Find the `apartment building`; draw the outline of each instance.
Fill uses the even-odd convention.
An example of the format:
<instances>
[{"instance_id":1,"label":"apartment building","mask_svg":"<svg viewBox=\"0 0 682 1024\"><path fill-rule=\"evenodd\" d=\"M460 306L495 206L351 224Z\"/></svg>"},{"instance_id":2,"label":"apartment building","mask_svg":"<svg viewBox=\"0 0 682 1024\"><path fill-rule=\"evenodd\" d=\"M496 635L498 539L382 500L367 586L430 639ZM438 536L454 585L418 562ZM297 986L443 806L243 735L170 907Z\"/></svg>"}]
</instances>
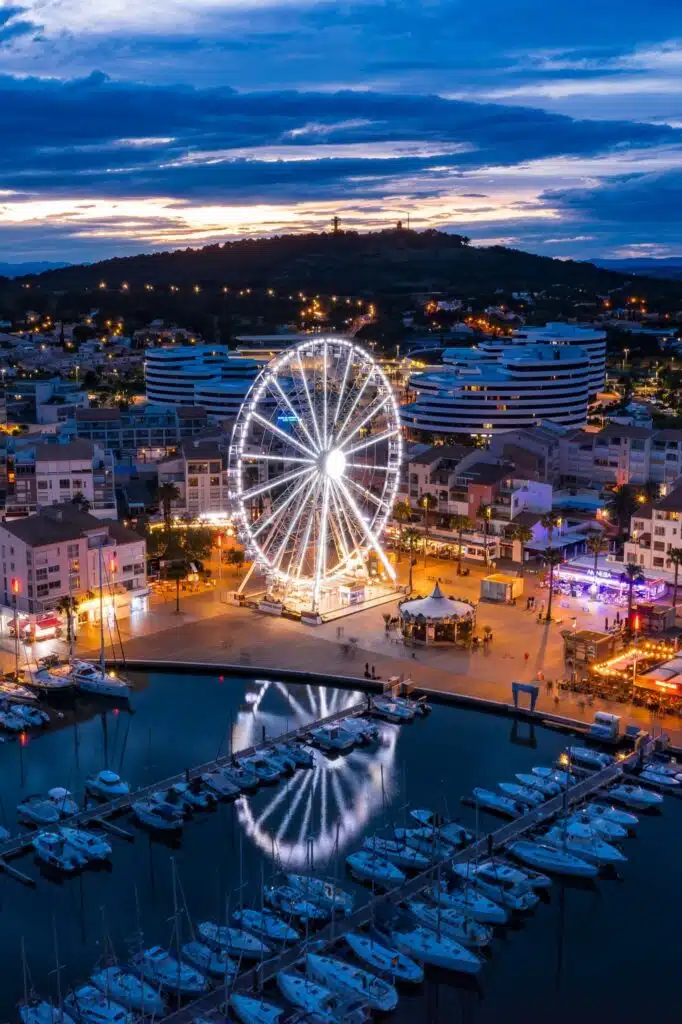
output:
<instances>
[{"instance_id":1,"label":"apartment building","mask_svg":"<svg viewBox=\"0 0 682 1024\"><path fill-rule=\"evenodd\" d=\"M668 495L653 503L642 507L632 516L630 539L625 545L625 562L634 562L644 569L672 572L674 568L669 556L670 549L682 547L682 486L674 488Z\"/></svg>"},{"instance_id":2,"label":"apartment building","mask_svg":"<svg viewBox=\"0 0 682 1024\"><path fill-rule=\"evenodd\" d=\"M70 501L79 494L84 498L93 516L102 519L115 519L117 515L114 481L114 461L112 453L88 441L76 440L68 443L24 443L5 456L5 484L4 507L5 517L12 519L32 514L47 506Z\"/></svg>"},{"instance_id":3,"label":"apartment building","mask_svg":"<svg viewBox=\"0 0 682 1024\"><path fill-rule=\"evenodd\" d=\"M115 521L101 521L70 503L45 508L40 514L0 524L0 556L2 560L1 586L3 626L14 613L13 596L15 594L17 612L29 616L42 615L54 609L62 597L71 595L79 601L79 621L99 621L99 584L101 563L105 614L124 616L141 607L147 596L146 571L146 544L144 538Z\"/></svg>"},{"instance_id":4,"label":"apartment building","mask_svg":"<svg viewBox=\"0 0 682 1024\"><path fill-rule=\"evenodd\" d=\"M162 461L157 468L159 485L170 483L177 487L180 496L172 504L172 510L180 514L203 515L226 512L228 507L227 459L217 439L196 439L184 441L178 454Z\"/></svg>"},{"instance_id":5,"label":"apartment building","mask_svg":"<svg viewBox=\"0 0 682 1024\"><path fill-rule=\"evenodd\" d=\"M126 410L112 409L91 409L77 410L75 416L75 431L77 437L98 443L114 452L116 458L126 458L150 461L165 457L175 451L182 441L206 430L208 419L205 410L193 406L175 407L146 403Z\"/></svg>"},{"instance_id":6,"label":"apartment building","mask_svg":"<svg viewBox=\"0 0 682 1024\"><path fill-rule=\"evenodd\" d=\"M652 430L645 427L613 423L596 432L579 431L564 437L560 442L560 473L564 483L609 485L640 484L652 481L669 487L682 473L682 430Z\"/></svg>"}]
</instances>

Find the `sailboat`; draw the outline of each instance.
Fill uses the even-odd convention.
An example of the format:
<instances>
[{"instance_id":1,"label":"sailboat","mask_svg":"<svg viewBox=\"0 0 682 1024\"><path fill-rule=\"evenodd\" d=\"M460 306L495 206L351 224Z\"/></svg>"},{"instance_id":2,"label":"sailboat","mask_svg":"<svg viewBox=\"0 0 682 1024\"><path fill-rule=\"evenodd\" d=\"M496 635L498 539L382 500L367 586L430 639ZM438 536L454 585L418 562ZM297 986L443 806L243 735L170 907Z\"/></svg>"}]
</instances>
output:
<instances>
[{"instance_id":1,"label":"sailboat","mask_svg":"<svg viewBox=\"0 0 682 1024\"><path fill-rule=\"evenodd\" d=\"M363 970L334 957L311 953L306 956L306 963L310 976L316 981L344 997L361 999L374 1010L380 1012L391 1012L398 1004L398 995L394 986L373 974Z\"/></svg>"},{"instance_id":2,"label":"sailboat","mask_svg":"<svg viewBox=\"0 0 682 1024\"><path fill-rule=\"evenodd\" d=\"M135 1024L135 1015L120 1004L112 1000L93 985L87 984L75 990L64 999L65 1006L81 1024Z\"/></svg>"},{"instance_id":3,"label":"sailboat","mask_svg":"<svg viewBox=\"0 0 682 1024\"><path fill-rule=\"evenodd\" d=\"M240 993L235 993L230 998L230 1004L237 1018L244 1024L277 1024L287 1011L276 1005L261 999L257 999Z\"/></svg>"},{"instance_id":4,"label":"sailboat","mask_svg":"<svg viewBox=\"0 0 682 1024\"><path fill-rule=\"evenodd\" d=\"M228 956L225 952L213 949L204 943L197 941L189 941L182 946L182 955L185 960L203 973L220 980L224 984L229 984L237 974L238 966L236 962Z\"/></svg>"},{"instance_id":5,"label":"sailboat","mask_svg":"<svg viewBox=\"0 0 682 1024\"><path fill-rule=\"evenodd\" d=\"M289 1002L311 1016L319 1024L363 1024L371 1018L363 1001L359 1000L348 1002L328 988L311 980L294 970L280 970L277 975L277 983L281 993Z\"/></svg>"},{"instance_id":6,"label":"sailboat","mask_svg":"<svg viewBox=\"0 0 682 1024\"><path fill-rule=\"evenodd\" d=\"M59 1006L55 1007L52 1003L41 999L29 990L28 968L26 958L23 937L21 943L24 992L24 997L18 1008L22 1024L75 1024L74 1018L62 1010L60 998ZM59 976L59 969L56 974Z\"/></svg>"},{"instance_id":7,"label":"sailboat","mask_svg":"<svg viewBox=\"0 0 682 1024\"><path fill-rule=\"evenodd\" d=\"M430 904L420 900L407 900L407 907L420 925L424 925L438 934L442 934L468 947L475 948L482 948L490 944L493 933L491 927L475 921L472 917L468 916L457 910L444 908Z\"/></svg>"},{"instance_id":8,"label":"sailboat","mask_svg":"<svg viewBox=\"0 0 682 1024\"><path fill-rule=\"evenodd\" d=\"M98 549L99 589L100 637L100 648L99 665L74 659L73 649L74 639L73 629L71 629L70 671L73 684L78 691L125 700L129 699L131 695L131 689L128 683L111 670L107 672L105 662L102 560L102 544ZM70 592L71 576L69 572L69 590Z\"/></svg>"},{"instance_id":9,"label":"sailboat","mask_svg":"<svg viewBox=\"0 0 682 1024\"><path fill-rule=\"evenodd\" d=\"M358 932L350 932L344 935L345 941L356 957L380 972L391 976L395 979L404 982L420 984L424 977L423 968L390 944L390 940L386 939L377 940L372 935L368 935Z\"/></svg>"},{"instance_id":10,"label":"sailboat","mask_svg":"<svg viewBox=\"0 0 682 1024\"><path fill-rule=\"evenodd\" d=\"M165 1003L156 989L141 979L139 975L128 972L117 966L111 966L93 974L90 979L96 987L107 996L112 998L128 1009L139 1011L146 1014L164 1014L166 1010Z\"/></svg>"},{"instance_id":11,"label":"sailboat","mask_svg":"<svg viewBox=\"0 0 682 1024\"><path fill-rule=\"evenodd\" d=\"M247 908L235 912L232 916L235 923L245 930L270 942L277 943L294 943L300 939L300 933L270 909L256 910Z\"/></svg>"},{"instance_id":12,"label":"sailboat","mask_svg":"<svg viewBox=\"0 0 682 1024\"><path fill-rule=\"evenodd\" d=\"M352 913L354 905L354 897L344 889L322 878L310 875L287 874L286 877L289 884L303 894L307 900L325 907L330 912L342 913L347 916Z\"/></svg>"}]
</instances>

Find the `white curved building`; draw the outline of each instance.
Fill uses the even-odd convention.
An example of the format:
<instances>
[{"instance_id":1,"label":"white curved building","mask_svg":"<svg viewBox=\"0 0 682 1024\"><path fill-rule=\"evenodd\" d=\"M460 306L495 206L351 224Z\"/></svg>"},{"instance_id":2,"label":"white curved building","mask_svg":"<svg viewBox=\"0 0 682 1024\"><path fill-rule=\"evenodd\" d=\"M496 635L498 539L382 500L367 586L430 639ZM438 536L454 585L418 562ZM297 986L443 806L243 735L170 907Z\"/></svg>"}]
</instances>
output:
<instances>
[{"instance_id":1,"label":"white curved building","mask_svg":"<svg viewBox=\"0 0 682 1024\"><path fill-rule=\"evenodd\" d=\"M568 427L582 427L586 421L592 369L588 352L573 346L536 345L519 347L506 345L498 355L468 349L469 357L456 362L451 368L445 367L411 375L410 386L417 394L416 401L401 408L402 423L410 433L426 433L440 435L464 434L488 436L502 431L531 426L548 419Z\"/></svg>"},{"instance_id":2,"label":"white curved building","mask_svg":"<svg viewBox=\"0 0 682 1024\"><path fill-rule=\"evenodd\" d=\"M145 353L145 375L147 396L150 401L162 404L202 406L216 416L231 416L235 414L259 370L258 364L253 360L234 357L226 346L172 346L148 349ZM204 398L212 405L211 409L206 405ZM238 395L239 400L234 408Z\"/></svg>"}]
</instances>

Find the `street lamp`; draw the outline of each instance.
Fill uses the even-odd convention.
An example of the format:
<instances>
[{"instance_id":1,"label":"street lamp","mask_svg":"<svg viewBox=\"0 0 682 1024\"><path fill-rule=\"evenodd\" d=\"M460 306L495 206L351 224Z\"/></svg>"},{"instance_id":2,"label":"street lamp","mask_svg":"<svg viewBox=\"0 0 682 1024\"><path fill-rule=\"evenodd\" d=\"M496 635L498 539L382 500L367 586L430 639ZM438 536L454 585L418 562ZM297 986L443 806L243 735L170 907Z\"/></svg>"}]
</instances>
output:
<instances>
[{"instance_id":1,"label":"street lamp","mask_svg":"<svg viewBox=\"0 0 682 1024\"><path fill-rule=\"evenodd\" d=\"M17 599L21 589L20 580L14 576L11 580L12 603L13 609L15 660L15 677L18 681L19 673L19 633L18 624Z\"/></svg>"}]
</instances>

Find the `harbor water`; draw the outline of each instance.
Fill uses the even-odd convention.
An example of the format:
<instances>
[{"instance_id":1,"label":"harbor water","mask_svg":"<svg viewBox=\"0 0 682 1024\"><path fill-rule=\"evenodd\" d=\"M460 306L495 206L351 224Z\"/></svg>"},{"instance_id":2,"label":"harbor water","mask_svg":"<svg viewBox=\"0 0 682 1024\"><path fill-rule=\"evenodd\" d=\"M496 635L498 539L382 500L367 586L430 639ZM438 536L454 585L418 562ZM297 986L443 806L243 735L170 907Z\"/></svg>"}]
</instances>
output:
<instances>
[{"instance_id":1,"label":"harbor water","mask_svg":"<svg viewBox=\"0 0 682 1024\"><path fill-rule=\"evenodd\" d=\"M259 888L280 867L345 877L344 858L375 831L406 823L409 807L427 807L447 813L484 832L497 828L500 820L461 805L460 798L477 786L492 787L535 765L550 765L567 744L561 733L466 709L438 705L430 716L402 727L382 723L379 743L330 760L320 756L314 769L298 771L291 779L189 820L179 841L161 841L136 827L130 816L116 820L134 834L134 843L114 837L111 866L62 880L46 876L29 853L15 864L38 881L33 890L0 873L0 1020L17 1020L16 1005L23 993L21 945L23 939L30 982L38 993L55 998L59 978L63 994L87 977L105 957L123 962L143 945L171 945L190 940L192 921L221 920L241 905L260 905ZM673 1006L677 1001L676 897L682 825L682 800L667 796L661 814L642 815L637 833L622 846L629 859L618 875L587 884L556 882L535 912L498 931L481 975L475 982L441 971L428 972L425 984L413 992L402 991L395 1024L521 1021L583 1022L643 1020L654 1004ZM118 772L136 788L225 754L356 703L362 696L346 690L208 675L135 673L131 712L90 698L52 710L52 725L43 733L0 745L1 823L16 832L15 807L22 797L64 785L82 800L84 778L106 766ZM173 906L173 874L177 883L177 914ZM347 881L361 900L367 892Z\"/></svg>"}]
</instances>

